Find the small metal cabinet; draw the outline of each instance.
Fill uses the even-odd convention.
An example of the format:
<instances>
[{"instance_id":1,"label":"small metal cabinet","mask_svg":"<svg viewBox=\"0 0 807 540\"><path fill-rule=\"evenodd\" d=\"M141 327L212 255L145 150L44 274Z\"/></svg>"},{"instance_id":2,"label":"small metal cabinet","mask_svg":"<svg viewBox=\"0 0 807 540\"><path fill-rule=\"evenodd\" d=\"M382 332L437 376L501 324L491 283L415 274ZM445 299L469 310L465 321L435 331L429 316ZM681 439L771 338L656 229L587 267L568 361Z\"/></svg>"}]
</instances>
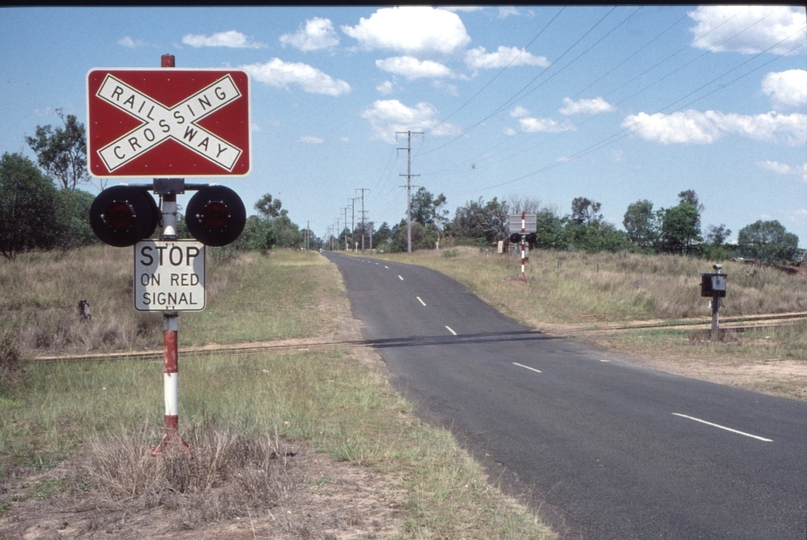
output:
<instances>
[{"instance_id":1,"label":"small metal cabinet","mask_svg":"<svg viewBox=\"0 0 807 540\"><path fill-rule=\"evenodd\" d=\"M702 273L701 290L701 296L711 298L716 291L718 297L726 297L726 288L727 274Z\"/></svg>"}]
</instances>

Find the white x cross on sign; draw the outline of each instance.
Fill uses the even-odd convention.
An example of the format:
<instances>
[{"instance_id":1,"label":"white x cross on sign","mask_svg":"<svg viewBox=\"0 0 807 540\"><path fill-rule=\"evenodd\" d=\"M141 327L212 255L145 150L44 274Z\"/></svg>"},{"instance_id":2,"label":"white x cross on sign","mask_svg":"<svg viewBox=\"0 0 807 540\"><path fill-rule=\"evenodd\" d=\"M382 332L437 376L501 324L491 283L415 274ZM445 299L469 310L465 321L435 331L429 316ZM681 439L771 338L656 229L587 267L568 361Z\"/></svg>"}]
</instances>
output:
<instances>
[{"instance_id":1,"label":"white x cross on sign","mask_svg":"<svg viewBox=\"0 0 807 540\"><path fill-rule=\"evenodd\" d=\"M171 138L229 171L233 168L242 150L197 124L198 121L242 96L229 74L218 80L172 107L168 108L147 95L110 74L107 74L96 95L103 100L143 122L140 126L97 151L99 155L110 172L133 160L166 140Z\"/></svg>"}]
</instances>

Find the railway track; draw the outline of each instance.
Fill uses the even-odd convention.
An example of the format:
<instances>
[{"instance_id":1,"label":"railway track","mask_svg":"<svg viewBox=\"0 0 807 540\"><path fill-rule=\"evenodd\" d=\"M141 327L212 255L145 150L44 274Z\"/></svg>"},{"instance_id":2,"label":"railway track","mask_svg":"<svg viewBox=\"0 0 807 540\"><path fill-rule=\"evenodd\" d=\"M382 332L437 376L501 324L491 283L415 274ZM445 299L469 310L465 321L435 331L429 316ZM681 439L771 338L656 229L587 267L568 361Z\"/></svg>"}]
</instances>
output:
<instances>
[{"instance_id":1,"label":"railway track","mask_svg":"<svg viewBox=\"0 0 807 540\"><path fill-rule=\"evenodd\" d=\"M628 323L588 323L573 325L549 325L544 329L497 336L486 334L447 336L419 336L393 342L380 342L371 340L305 339L213 345L198 347L181 347L180 352L182 356L190 355L201 356L219 354L244 355L274 351L283 352L318 350L345 347L384 347L408 344L438 344L449 341L472 341L476 339L527 339L531 336L550 336L560 338L571 338L581 333L590 334L660 329L671 330L706 330L711 328L711 319L704 318L682 321L636 321ZM794 325L807 322L807 312L720 318L720 328L740 331ZM92 353L76 355L43 355L30 359L37 362L62 362L136 360L163 360L163 349L105 353Z\"/></svg>"}]
</instances>

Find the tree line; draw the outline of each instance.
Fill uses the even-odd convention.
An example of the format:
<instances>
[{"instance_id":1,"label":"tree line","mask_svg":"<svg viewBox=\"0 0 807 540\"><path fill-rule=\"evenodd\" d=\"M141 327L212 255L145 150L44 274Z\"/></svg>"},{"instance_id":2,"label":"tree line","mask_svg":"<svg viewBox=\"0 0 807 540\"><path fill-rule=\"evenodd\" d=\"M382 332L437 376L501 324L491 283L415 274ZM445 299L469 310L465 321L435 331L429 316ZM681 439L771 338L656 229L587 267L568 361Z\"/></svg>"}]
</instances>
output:
<instances>
[{"instance_id":1,"label":"tree line","mask_svg":"<svg viewBox=\"0 0 807 540\"><path fill-rule=\"evenodd\" d=\"M541 205L539 200L527 197L512 197L508 200L472 200L457 208L452 219L445 208L446 198L443 194L436 196L421 187L412 197L412 216L411 233L413 249L435 249L448 238L453 245L476 245L486 248L509 237L509 215L519 215L523 212L536 215L536 239L532 246L542 249L594 252L607 251L626 251L646 253L669 253L705 257L714 260L721 260L731 256L749 258L775 263L793 260L798 254L798 237L775 220L761 220L740 229L736 245L726 243L732 232L723 224L709 226L703 231L700 218L704 208L694 190L678 192L678 204L669 208L654 209L653 203L645 199L629 204L623 218L624 231L605 221L601 212L601 203L585 197L573 198L569 214L560 215L556 208ZM392 227L384 223L376 230L374 243L393 252L407 251L407 222L403 219ZM350 234L346 229L339 238Z\"/></svg>"},{"instance_id":2,"label":"tree line","mask_svg":"<svg viewBox=\"0 0 807 540\"><path fill-rule=\"evenodd\" d=\"M798 255L798 237L775 220L760 220L741 229L736 244L726 243L732 232L723 224L702 229L701 218L704 208L694 190L681 191L675 207L654 209L652 201L641 199L629 205L623 219L624 232L604 220L600 203L585 197L573 198L570 214L560 215L556 208L541 205L539 200L528 197L512 197L508 200L472 200L456 208L452 218L446 208L447 200L444 194L434 195L421 186L413 195L411 202L411 249L435 249L447 244L489 247L509 237L508 217L526 212L537 216L536 239L531 247L554 250L668 253L706 257L719 261L729 256L746 257L772 263L791 260ZM9 260L28 250L70 249L99 242L89 226L89 212L94 196L78 187L88 182L85 127L72 115L65 115L57 109L62 126L37 126L35 135L24 138L37 157L37 164L20 153L4 153L0 161L0 253ZM391 226L385 222L376 228L373 222L360 223L351 231L347 226L330 238L322 239L291 221L280 200L267 193L253 206L257 213L248 218L242 235L227 250L266 251L276 247L340 249L360 245L395 252L408 252L409 237L406 218ZM181 217L178 224L180 237L190 237Z\"/></svg>"}]
</instances>

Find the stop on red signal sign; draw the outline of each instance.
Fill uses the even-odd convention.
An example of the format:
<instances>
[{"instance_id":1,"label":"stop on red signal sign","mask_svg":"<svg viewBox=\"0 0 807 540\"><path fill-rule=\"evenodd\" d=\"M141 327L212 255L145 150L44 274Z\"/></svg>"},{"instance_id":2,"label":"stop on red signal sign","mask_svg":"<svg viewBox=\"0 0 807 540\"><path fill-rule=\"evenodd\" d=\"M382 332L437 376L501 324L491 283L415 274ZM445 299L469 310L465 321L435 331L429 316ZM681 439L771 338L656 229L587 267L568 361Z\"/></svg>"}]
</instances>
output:
<instances>
[{"instance_id":1,"label":"stop on red signal sign","mask_svg":"<svg viewBox=\"0 0 807 540\"><path fill-rule=\"evenodd\" d=\"M89 72L87 81L88 111L88 169L92 175L102 177L165 177L242 176L248 174L251 162L250 143L249 79L245 72L236 70L190 70L171 68L155 69L94 69Z\"/></svg>"}]
</instances>

